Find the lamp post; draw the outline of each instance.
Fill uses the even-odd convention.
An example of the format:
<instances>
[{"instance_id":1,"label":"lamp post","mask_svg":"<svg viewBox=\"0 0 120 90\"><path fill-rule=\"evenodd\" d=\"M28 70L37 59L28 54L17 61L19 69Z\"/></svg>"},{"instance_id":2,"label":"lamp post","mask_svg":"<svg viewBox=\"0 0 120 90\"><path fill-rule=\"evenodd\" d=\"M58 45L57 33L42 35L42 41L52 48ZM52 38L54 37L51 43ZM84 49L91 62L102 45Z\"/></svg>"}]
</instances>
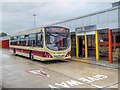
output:
<instances>
[{"instance_id":1,"label":"lamp post","mask_svg":"<svg viewBox=\"0 0 120 90\"><path fill-rule=\"evenodd\" d=\"M36 18L34 18L38 15L34 14L33 13L34 19L34 28L36 28Z\"/></svg>"}]
</instances>

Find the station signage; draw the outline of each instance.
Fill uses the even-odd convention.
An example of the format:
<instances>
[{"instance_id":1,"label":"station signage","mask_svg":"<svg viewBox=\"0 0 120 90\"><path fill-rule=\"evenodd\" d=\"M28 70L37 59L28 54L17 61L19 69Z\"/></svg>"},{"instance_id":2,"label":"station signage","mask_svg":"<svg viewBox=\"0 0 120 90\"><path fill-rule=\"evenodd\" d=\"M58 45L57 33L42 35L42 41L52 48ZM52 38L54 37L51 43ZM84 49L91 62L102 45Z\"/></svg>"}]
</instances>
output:
<instances>
[{"instance_id":1,"label":"station signage","mask_svg":"<svg viewBox=\"0 0 120 90\"><path fill-rule=\"evenodd\" d=\"M78 32L91 31L96 30L97 29L96 25L88 25L90 26L86 26L75 28L75 31Z\"/></svg>"}]
</instances>

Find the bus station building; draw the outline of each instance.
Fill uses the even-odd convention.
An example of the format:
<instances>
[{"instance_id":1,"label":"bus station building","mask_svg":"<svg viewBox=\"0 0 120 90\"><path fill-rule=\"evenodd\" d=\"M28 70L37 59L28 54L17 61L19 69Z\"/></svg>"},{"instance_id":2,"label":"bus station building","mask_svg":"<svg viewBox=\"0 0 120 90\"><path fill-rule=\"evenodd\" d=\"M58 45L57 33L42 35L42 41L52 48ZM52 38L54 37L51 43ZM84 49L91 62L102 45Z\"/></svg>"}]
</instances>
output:
<instances>
[{"instance_id":1,"label":"bus station building","mask_svg":"<svg viewBox=\"0 0 120 90\"><path fill-rule=\"evenodd\" d=\"M86 15L71 19L59 22L52 24L51 25L67 27L68 28L71 30L71 34L72 50L72 56L78 58L86 60L97 60L95 61L104 60L111 62L109 63L118 62L120 59L120 22L120 17L119 12L120 14L120 9L119 4L113 3L111 8L104 10L93 13ZM120 3L120 2L116 2L119 3Z\"/></svg>"}]
</instances>

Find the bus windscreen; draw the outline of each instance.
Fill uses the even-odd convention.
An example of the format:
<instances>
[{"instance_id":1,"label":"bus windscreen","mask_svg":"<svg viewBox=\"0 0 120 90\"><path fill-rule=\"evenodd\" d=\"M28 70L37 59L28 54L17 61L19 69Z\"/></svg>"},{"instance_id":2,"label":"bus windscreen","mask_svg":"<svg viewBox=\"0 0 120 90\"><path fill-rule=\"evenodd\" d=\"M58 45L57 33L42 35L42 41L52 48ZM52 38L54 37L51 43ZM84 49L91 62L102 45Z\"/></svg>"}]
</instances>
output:
<instances>
[{"instance_id":1,"label":"bus windscreen","mask_svg":"<svg viewBox=\"0 0 120 90\"><path fill-rule=\"evenodd\" d=\"M59 27L55 28L51 27L47 27L49 28L46 28L45 32L46 31L45 33L47 34L45 36L47 37L45 39L47 48L51 49L52 50L59 50L57 51L61 50L64 50L68 48L69 48L70 44L70 34L69 29Z\"/></svg>"}]
</instances>

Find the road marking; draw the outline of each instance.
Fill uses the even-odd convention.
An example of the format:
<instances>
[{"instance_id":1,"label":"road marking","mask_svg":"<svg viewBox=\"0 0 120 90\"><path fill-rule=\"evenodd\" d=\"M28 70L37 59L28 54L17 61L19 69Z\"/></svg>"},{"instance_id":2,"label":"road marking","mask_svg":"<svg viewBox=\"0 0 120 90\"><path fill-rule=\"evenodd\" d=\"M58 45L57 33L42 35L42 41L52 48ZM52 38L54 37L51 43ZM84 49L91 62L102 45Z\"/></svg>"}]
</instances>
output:
<instances>
[{"instance_id":1,"label":"road marking","mask_svg":"<svg viewBox=\"0 0 120 90\"><path fill-rule=\"evenodd\" d=\"M90 84L93 86L97 88L104 88L102 87L94 84Z\"/></svg>"},{"instance_id":2,"label":"road marking","mask_svg":"<svg viewBox=\"0 0 120 90\"><path fill-rule=\"evenodd\" d=\"M59 88L52 85L48 85L48 87L53 88Z\"/></svg>"},{"instance_id":3,"label":"road marking","mask_svg":"<svg viewBox=\"0 0 120 90\"><path fill-rule=\"evenodd\" d=\"M77 80L72 80L59 83L55 83L54 85L49 84L48 87L53 88L68 88L79 85L84 85L82 84L88 83L92 86L96 87L97 88L103 88L103 87L93 84L90 83L101 80L108 78L106 75L95 75L93 76L84 78L80 78L76 81Z\"/></svg>"},{"instance_id":4,"label":"road marking","mask_svg":"<svg viewBox=\"0 0 120 90\"><path fill-rule=\"evenodd\" d=\"M66 81L68 84L72 86L77 85L82 85L84 83L73 80L69 80L71 81Z\"/></svg>"},{"instance_id":5,"label":"road marking","mask_svg":"<svg viewBox=\"0 0 120 90\"><path fill-rule=\"evenodd\" d=\"M60 82L62 83L55 83L55 85L60 86L66 88L70 88L70 86L69 86L64 82Z\"/></svg>"},{"instance_id":6,"label":"road marking","mask_svg":"<svg viewBox=\"0 0 120 90\"><path fill-rule=\"evenodd\" d=\"M86 83L90 83L98 80L102 80L108 77L104 75L96 75L94 76L93 76L85 78L81 78L77 79L79 80Z\"/></svg>"},{"instance_id":7,"label":"road marking","mask_svg":"<svg viewBox=\"0 0 120 90\"><path fill-rule=\"evenodd\" d=\"M38 68L40 69L29 70L25 71L25 72L36 75L41 76L45 76L50 77L45 71L43 68Z\"/></svg>"}]
</instances>

